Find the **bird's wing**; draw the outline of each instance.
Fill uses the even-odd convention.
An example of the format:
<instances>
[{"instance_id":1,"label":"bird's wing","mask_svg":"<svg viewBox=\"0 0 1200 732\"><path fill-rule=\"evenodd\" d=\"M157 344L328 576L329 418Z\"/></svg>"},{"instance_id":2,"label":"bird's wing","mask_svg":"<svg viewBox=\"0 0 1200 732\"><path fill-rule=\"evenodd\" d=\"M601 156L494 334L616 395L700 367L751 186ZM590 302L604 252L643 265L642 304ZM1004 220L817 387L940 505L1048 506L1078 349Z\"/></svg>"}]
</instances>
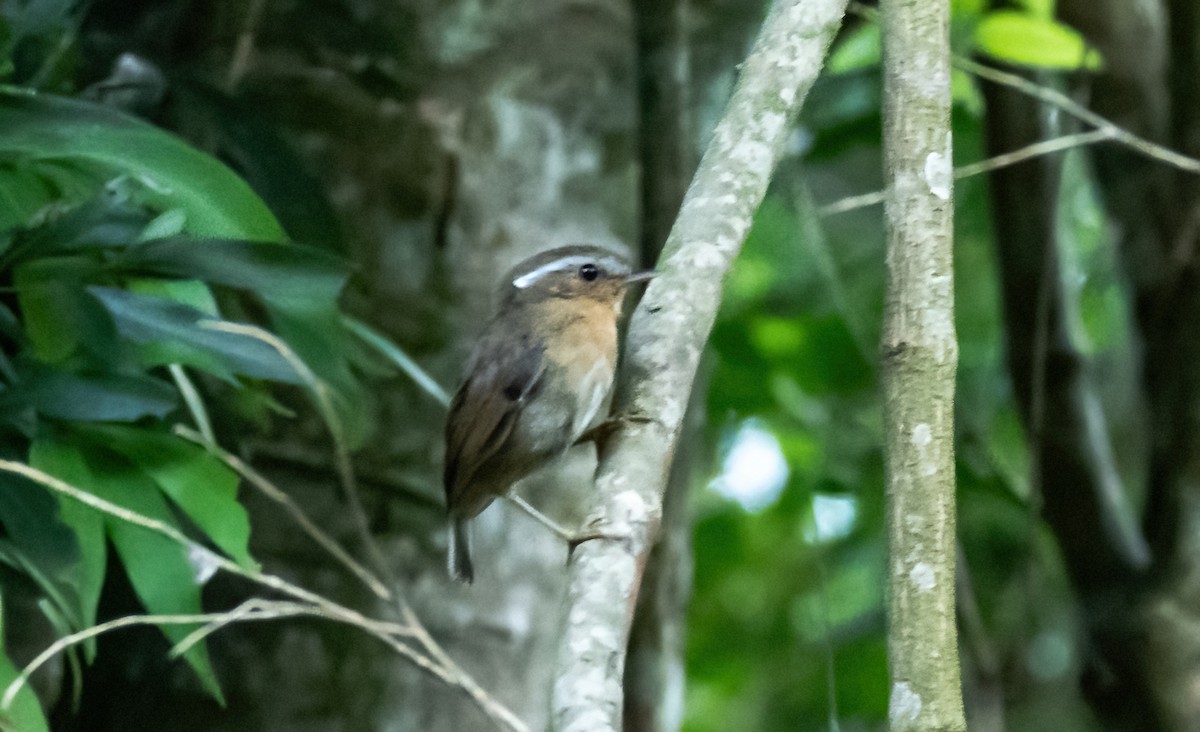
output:
<instances>
[{"instance_id":1,"label":"bird's wing","mask_svg":"<svg viewBox=\"0 0 1200 732\"><path fill-rule=\"evenodd\" d=\"M447 448L445 468L445 488L449 506L458 505L477 470L498 451L508 438L521 405L538 387L546 371L542 348L532 343L531 339L518 339L514 342L504 343L485 337L476 349L467 380L453 398L447 423Z\"/></svg>"}]
</instances>

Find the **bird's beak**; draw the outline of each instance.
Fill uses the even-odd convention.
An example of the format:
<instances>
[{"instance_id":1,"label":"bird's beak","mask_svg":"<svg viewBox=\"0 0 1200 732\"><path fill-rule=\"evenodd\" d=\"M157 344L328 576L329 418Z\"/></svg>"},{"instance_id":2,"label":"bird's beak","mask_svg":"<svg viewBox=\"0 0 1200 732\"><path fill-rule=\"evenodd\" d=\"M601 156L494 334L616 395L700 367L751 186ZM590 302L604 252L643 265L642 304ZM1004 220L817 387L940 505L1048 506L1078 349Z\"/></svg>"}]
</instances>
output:
<instances>
[{"instance_id":1,"label":"bird's beak","mask_svg":"<svg viewBox=\"0 0 1200 732\"><path fill-rule=\"evenodd\" d=\"M653 269L640 272L634 273L626 277L624 281L625 285L629 285L650 280L658 274Z\"/></svg>"}]
</instances>

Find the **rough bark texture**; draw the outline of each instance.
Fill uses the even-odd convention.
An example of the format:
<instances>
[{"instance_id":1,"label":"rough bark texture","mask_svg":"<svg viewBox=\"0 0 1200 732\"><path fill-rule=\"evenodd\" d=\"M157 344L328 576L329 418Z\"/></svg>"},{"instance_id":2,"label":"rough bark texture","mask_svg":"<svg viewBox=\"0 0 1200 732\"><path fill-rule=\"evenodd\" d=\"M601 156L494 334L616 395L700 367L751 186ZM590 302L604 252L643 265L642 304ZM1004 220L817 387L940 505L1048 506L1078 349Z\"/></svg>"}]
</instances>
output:
<instances>
[{"instance_id":1,"label":"rough bark texture","mask_svg":"<svg viewBox=\"0 0 1200 732\"><path fill-rule=\"evenodd\" d=\"M688 504L692 484L708 467L699 447L705 416L703 389L697 389L691 402L663 500L662 525L659 538L648 558L631 630L625 667L624 732L674 732L683 724L685 696L685 653L687 608L691 593L693 561L692 546L692 516ZM704 382L704 375L698 375L697 384Z\"/></svg>"},{"instance_id":2,"label":"rough bark texture","mask_svg":"<svg viewBox=\"0 0 1200 732\"><path fill-rule=\"evenodd\" d=\"M888 276L883 343L883 369L889 538L889 622L888 643L891 681L889 716L891 732L965 729L955 626L955 523L954 394L957 345L954 326L952 260L952 169L950 121L949 3L924 0L890 0L881 6L884 44L884 131Z\"/></svg>"},{"instance_id":3,"label":"rough bark texture","mask_svg":"<svg viewBox=\"0 0 1200 732\"><path fill-rule=\"evenodd\" d=\"M701 354L716 314L722 279L740 248L789 130L789 122L814 80L846 6L844 0L787 0L774 5L685 199L677 221L659 259L659 272L633 316L626 345L626 360L617 398L617 414L638 419L628 421L602 447L591 518L606 531L622 539L589 541L577 548L569 568L565 626L561 635L552 701L552 728L565 732L620 729L622 710L621 677L630 621L645 560L658 529L664 485Z\"/></svg>"}]
</instances>

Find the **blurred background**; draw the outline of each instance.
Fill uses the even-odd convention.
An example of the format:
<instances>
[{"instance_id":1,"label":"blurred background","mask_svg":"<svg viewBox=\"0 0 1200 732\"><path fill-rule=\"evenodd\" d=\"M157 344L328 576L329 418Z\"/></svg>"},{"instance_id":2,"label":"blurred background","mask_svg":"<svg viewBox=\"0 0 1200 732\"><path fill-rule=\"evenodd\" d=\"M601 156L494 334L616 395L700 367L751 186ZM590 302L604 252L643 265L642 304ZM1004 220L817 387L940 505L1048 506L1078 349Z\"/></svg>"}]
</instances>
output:
<instances>
[{"instance_id":1,"label":"blurred background","mask_svg":"<svg viewBox=\"0 0 1200 732\"><path fill-rule=\"evenodd\" d=\"M504 271L531 252L571 242L601 243L651 264L768 6L732 0L8 0L0 9L0 446L0 452L177 527L248 567L262 567L370 615L382 604L227 465L172 430L183 423L251 464L361 558L359 515L340 488L339 458L352 457L367 527L418 614L451 655L533 729L545 728L566 548L518 512L499 503L476 523L478 584L467 590L445 580L440 470L443 405ZM954 0L954 154L962 176L955 185L958 374L959 626L965 700L971 730L1200 730L1200 431L1197 164L1150 144L1193 155L1200 146L1200 16L1192 0ZM853 4L727 285L669 488L664 537L649 566L627 661L627 730L881 730L886 727L885 534L878 353L885 270L882 208L880 39L874 8ZM58 656L33 678L51 730L477 730L490 724L469 701L354 629L312 619L232 625L175 661L167 653L188 629L120 629ZM228 609L260 591L227 573L210 577L179 551L6 473L0 484L0 577L7 679L57 637L119 615ZM528 480L523 495L563 522L579 521L592 457L584 447L559 469ZM214 319L255 323L279 335L330 389L323 403L274 348L203 324ZM1052 139L1054 149L1003 168L978 163ZM24 694L10 727L37 730L40 716ZM1089 111L1121 126L1096 135ZM985 81L973 61L1010 75Z\"/></svg>"}]
</instances>

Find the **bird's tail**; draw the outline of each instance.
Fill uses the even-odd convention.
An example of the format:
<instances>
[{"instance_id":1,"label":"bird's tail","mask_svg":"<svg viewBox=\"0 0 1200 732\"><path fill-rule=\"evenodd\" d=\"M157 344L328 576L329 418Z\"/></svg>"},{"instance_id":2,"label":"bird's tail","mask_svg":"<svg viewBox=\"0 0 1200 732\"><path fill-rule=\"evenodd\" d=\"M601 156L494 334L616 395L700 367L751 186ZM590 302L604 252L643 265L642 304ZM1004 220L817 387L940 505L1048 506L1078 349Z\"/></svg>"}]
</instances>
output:
<instances>
[{"instance_id":1,"label":"bird's tail","mask_svg":"<svg viewBox=\"0 0 1200 732\"><path fill-rule=\"evenodd\" d=\"M468 520L452 516L450 526L448 561L448 570L451 577L460 582L471 584L474 578L473 566L470 555L470 537Z\"/></svg>"}]
</instances>

